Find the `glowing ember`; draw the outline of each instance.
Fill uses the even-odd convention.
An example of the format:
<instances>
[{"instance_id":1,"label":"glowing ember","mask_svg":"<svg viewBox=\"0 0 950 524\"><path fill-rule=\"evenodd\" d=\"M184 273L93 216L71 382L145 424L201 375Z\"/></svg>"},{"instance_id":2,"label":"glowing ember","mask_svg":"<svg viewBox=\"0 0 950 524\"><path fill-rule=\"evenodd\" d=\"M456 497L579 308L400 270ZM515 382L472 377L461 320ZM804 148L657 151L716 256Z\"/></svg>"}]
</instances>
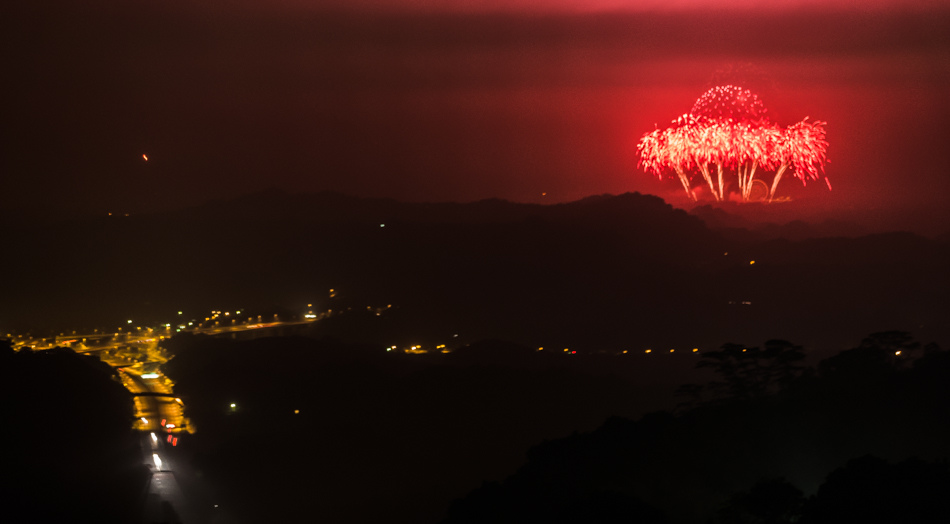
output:
<instances>
[{"instance_id":1,"label":"glowing ember","mask_svg":"<svg viewBox=\"0 0 950 524\"><path fill-rule=\"evenodd\" d=\"M675 119L669 128L645 134L638 143L639 167L662 179L665 172L675 172L689 199L696 200L696 195L690 184L690 173L699 171L716 201L726 199L724 171L736 173L739 194L742 200L749 201L754 182L764 183L755 179L757 170L776 171L767 195L771 202L783 173L789 169L804 183L817 179L824 168L827 145L824 121L808 122L807 118L783 130L769 121L766 108L756 95L739 87L728 85L710 89L696 101L691 112ZM830 182L825 178L826 184L831 188ZM715 179L712 171L715 166Z\"/></svg>"},{"instance_id":2,"label":"glowing ember","mask_svg":"<svg viewBox=\"0 0 950 524\"><path fill-rule=\"evenodd\" d=\"M718 121L727 121L748 123L757 126L767 125L769 121L766 108L757 95L746 89L731 85L713 87L702 95L693 105L691 113L700 118Z\"/></svg>"}]
</instances>

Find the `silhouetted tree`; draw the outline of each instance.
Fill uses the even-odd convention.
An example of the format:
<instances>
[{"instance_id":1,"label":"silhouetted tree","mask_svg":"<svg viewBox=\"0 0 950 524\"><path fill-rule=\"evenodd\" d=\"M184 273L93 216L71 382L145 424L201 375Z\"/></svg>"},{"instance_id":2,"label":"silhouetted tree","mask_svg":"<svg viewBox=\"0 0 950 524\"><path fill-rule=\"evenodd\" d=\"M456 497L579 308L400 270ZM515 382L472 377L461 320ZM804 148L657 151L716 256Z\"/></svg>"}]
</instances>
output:
<instances>
[{"instance_id":1,"label":"silhouetted tree","mask_svg":"<svg viewBox=\"0 0 950 524\"><path fill-rule=\"evenodd\" d=\"M783 340L768 340L762 349L730 343L724 344L719 351L705 352L696 367L711 367L721 380L710 383L707 388L715 397L724 398L750 399L777 392L786 386L800 374L804 367L798 364L805 358L802 347Z\"/></svg>"},{"instance_id":2,"label":"silhouetted tree","mask_svg":"<svg viewBox=\"0 0 950 524\"><path fill-rule=\"evenodd\" d=\"M874 333L863 339L858 347L844 351L819 363L819 374L826 377L834 376L840 379L851 380L871 380L888 374L904 366L905 362L912 361L921 350L921 345L908 333L900 330Z\"/></svg>"},{"instance_id":3,"label":"silhouetted tree","mask_svg":"<svg viewBox=\"0 0 950 524\"><path fill-rule=\"evenodd\" d=\"M816 524L854 522L865 524L886 523L929 523L950 522L950 469L946 461L930 463L914 458L892 465L881 459L870 455L849 461L846 465L832 472L806 507L802 524Z\"/></svg>"},{"instance_id":4,"label":"silhouetted tree","mask_svg":"<svg viewBox=\"0 0 950 524\"><path fill-rule=\"evenodd\" d=\"M683 384L676 389L675 396L686 398L677 404L677 411L687 411L697 407L703 403L703 395L707 388L702 384Z\"/></svg>"},{"instance_id":5,"label":"silhouetted tree","mask_svg":"<svg viewBox=\"0 0 950 524\"><path fill-rule=\"evenodd\" d=\"M895 353L899 351L904 354L915 352L921 349L921 344L915 340L910 333L902 331L888 331L873 333L861 341L859 348L869 350L879 351L888 354Z\"/></svg>"}]
</instances>

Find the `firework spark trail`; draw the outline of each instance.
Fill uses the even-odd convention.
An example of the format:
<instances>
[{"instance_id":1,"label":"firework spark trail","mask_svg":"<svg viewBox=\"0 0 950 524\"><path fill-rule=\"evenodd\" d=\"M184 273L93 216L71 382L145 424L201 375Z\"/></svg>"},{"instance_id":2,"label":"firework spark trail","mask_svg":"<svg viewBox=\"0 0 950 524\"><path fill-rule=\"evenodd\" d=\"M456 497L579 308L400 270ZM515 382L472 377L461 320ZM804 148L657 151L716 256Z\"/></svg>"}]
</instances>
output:
<instances>
[{"instance_id":1,"label":"firework spark trail","mask_svg":"<svg viewBox=\"0 0 950 524\"><path fill-rule=\"evenodd\" d=\"M690 113L709 120L723 122L727 121L748 123L757 126L763 126L768 124L769 120L766 107L756 95L750 91L737 86L727 85L712 88L702 95L694 104Z\"/></svg>"},{"instance_id":2,"label":"firework spark trail","mask_svg":"<svg viewBox=\"0 0 950 524\"><path fill-rule=\"evenodd\" d=\"M828 144L826 137L825 122L821 121L809 122L807 117L801 121L788 127L785 131L773 154L777 168L769 196L770 201L774 198L775 192L782 175L787 169L791 168L794 175L802 181L803 185L809 180L817 180L824 171L824 165L827 160L826 153ZM826 182L830 190L831 186L825 177Z\"/></svg>"},{"instance_id":3,"label":"firework spark trail","mask_svg":"<svg viewBox=\"0 0 950 524\"><path fill-rule=\"evenodd\" d=\"M695 101L692 111L673 120L669 128L644 134L637 146L640 159L638 166L662 179L664 171L674 171L691 200L697 199L689 184L689 171L699 171L716 200L725 200L724 169L736 172L741 198L746 201L750 199L756 171L776 171L768 196L770 202L783 175L789 169L804 183L819 178L819 169L823 174L827 147L825 122L818 121L810 123L807 118L783 130L769 121L766 108L754 93L740 87L729 85L712 88ZM710 165L716 165L718 188L713 178ZM825 177L827 185L831 188L830 181Z\"/></svg>"}]
</instances>

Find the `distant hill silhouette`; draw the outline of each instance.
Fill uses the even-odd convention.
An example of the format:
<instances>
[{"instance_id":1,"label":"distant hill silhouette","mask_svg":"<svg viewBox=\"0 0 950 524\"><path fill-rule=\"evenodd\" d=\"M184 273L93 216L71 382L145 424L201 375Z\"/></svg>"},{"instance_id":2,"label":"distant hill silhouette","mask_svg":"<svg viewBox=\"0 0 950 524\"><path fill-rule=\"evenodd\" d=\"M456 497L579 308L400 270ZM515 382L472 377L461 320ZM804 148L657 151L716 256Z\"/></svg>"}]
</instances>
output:
<instances>
[{"instance_id":1,"label":"distant hill silhouette","mask_svg":"<svg viewBox=\"0 0 950 524\"><path fill-rule=\"evenodd\" d=\"M838 219L826 218L819 222L811 223L776 209L785 206L793 206L793 203L754 204L737 204L703 205L697 206L690 210L690 214L699 217L711 229L732 240L755 241L776 239L797 240L826 237L853 237L865 235L870 232L869 227Z\"/></svg>"},{"instance_id":2,"label":"distant hill silhouette","mask_svg":"<svg viewBox=\"0 0 950 524\"><path fill-rule=\"evenodd\" d=\"M548 345L593 350L712 347L722 341L782 337L816 348L848 345L848 334L890 328L908 330L932 340L947 341L949 305L945 299L950 252L947 241L908 234L845 235L848 225L775 222L773 227L733 217L736 206L682 211L656 197L634 193L595 196L574 202L550 205L524 204L495 199L468 203L407 203L386 199L363 199L334 193L290 194L274 189L175 212L138 216L113 216L61 222L0 224L9 252L0 263L8 283L0 302L0 314L10 329L75 329L116 326L130 318L137 322L166 323L180 310L185 317L204 318L210 309L260 310L280 306L291 311L385 305L392 304L421 331L417 336L508 339L530 346ZM338 297L327 299L332 287Z\"/></svg>"}]
</instances>

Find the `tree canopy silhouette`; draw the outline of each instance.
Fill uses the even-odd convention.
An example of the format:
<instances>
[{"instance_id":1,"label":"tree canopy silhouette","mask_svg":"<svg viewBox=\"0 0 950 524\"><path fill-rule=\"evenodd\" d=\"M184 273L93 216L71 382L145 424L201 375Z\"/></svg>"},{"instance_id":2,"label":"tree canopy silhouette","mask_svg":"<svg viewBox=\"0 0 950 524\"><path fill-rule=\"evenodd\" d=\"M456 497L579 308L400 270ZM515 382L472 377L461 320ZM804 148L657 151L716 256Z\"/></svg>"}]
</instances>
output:
<instances>
[{"instance_id":1,"label":"tree canopy silhouette","mask_svg":"<svg viewBox=\"0 0 950 524\"><path fill-rule=\"evenodd\" d=\"M909 459L892 465L880 458L868 455L850 461L830 474L806 508L802 524L826 524L846 522L859 522L863 524L881 524L898 522L911 523L927 523L950 522L950 467L946 461L936 462L927 462L917 459Z\"/></svg>"},{"instance_id":2,"label":"tree canopy silhouette","mask_svg":"<svg viewBox=\"0 0 950 524\"><path fill-rule=\"evenodd\" d=\"M784 340L773 339L766 342L762 348L730 343L725 344L717 351L705 352L696 367L711 368L719 379L709 383L705 388L716 398L750 399L777 392L790 384L805 368L800 364L805 358L803 348ZM701 392L694 386L688 385L680 390L694 394Z\"/></svg>"}]
</instances>

